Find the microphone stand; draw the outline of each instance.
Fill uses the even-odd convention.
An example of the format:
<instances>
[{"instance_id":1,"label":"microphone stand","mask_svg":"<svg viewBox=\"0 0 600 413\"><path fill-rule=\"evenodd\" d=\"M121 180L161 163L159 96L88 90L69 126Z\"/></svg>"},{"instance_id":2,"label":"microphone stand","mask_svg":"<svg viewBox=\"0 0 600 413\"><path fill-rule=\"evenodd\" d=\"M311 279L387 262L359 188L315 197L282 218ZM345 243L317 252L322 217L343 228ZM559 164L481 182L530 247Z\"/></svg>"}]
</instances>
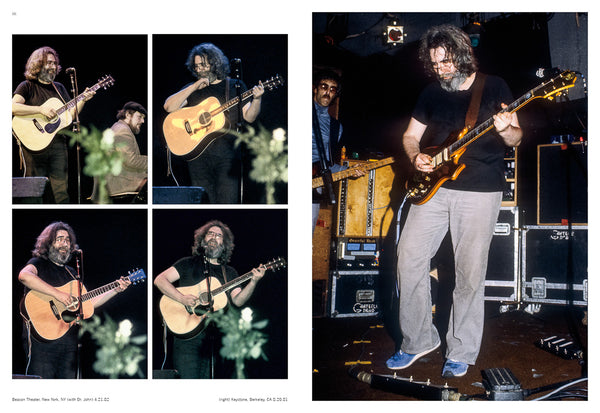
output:
<instances>
[{"instance_id":1,"label":"microphone stand","mask_svg":"<svg viewBox=\"0 0 600 413\"><path fill-rule=\"evenodd\" d=\"M242 99L241 82L241 59L235 57L232 61L234 68L234 74L236 95L238 99L237 112L236 132L241 132L243 123ZM244 152L243 145L240 145L240 183L239 187L240 197L240 204L243 204L244 198Z\"/></svg>"},{"instance_id":2,"label":"microphone stand","mask_svg":"<svg viewBox=\"0 0 600 413\"><path fill-rule=\"evenodd\" d=\"M81 202L81 168L80 157L81 145L78 139L76 142L76 151L77 173L77 203L80 204ZM80 124L78 106L77 101L74 106L74 116L72 129L74 133L80 134ZM67 70L70 76L72 87L72 93L74 97L78 97L78 88L76 76L76 71L74 68L71 70Z\"/></svg>"},{"instance_id":3,"label":"microphone stand","mask_svg":"<svg viewBox=\"0 0 600 413\"><path fill-rule=\"evenodd\" d=\"M206 280L207 290L207 300L209 304L209 310L212 314L213 310L214 299L211 292L209 270L209 266L210 264L206 256L206 253L203 254L204 262L204 275ZM211 378L214 379L215 377L214 370L215 372L215 340L213 332L209 329L207 329L207 333L210 344L210 349L211 355L210 364Z\"/></svg>"},{"instance_id":4,"label":"microphone stand","mask_svg":"<svg viewBox=\"0 0 600 413\"><path fill-rule=\"evenodd\" d=\"M79 249L79 257L76 257L76 272L75 276L77 283L77 294L78 306L76 312L76 325L79 326L84 316L83 312L82 293L83 266L83 253ZM77 379L81 379L81 342L78 333L77 336ZM81 259L81 266L80 263L80 257Z\"/></svg>"}]
</instances>

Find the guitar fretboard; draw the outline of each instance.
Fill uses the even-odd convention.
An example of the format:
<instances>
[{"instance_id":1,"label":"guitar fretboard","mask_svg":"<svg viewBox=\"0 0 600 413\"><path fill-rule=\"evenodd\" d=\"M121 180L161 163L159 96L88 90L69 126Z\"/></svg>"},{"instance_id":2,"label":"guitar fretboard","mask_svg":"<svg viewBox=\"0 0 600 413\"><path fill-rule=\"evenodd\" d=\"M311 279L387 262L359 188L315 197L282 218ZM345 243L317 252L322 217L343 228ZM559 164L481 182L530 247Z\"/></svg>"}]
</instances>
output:
<instances>
[{"instance_id":1,"label":"guitar fretboard","mask_svg":"<svg viewBox=\"0 0 600 413\"><path fill-rule=\"evenodd\" d=\"M60 115L67 110L74 108L76 104L85 98L85 94L82 93L72 99L56 110L56 114ZM90 90L94 92L103 87L112 84L112 78L108 78L101 81L97 83L93 86L88 88Z\"/></svg>"}]
</instances>

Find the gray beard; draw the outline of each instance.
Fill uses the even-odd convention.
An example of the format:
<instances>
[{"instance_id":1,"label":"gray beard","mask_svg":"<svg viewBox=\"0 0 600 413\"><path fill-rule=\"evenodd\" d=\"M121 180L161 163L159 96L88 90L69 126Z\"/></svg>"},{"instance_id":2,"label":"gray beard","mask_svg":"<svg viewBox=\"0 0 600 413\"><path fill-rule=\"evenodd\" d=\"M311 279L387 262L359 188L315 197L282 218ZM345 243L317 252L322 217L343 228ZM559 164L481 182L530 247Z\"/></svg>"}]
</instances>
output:
<instances>
[{"instance_id":1,"label":"gray beard","mask_svg":"<svg viewBox=\"0 0 600 413\"><path fill-rule=\"evenodd\" d=\"M56 73L50 73L47 71L43 69L42 69L38 76L38 79L42 81L50 83L50 82L54 81L55 77L56 77Z\"/></svg>"},{"instance_id":2,"label":"gray beard","mask_svg":"<svg viewBox=\"0 0 600 413\"><path fill-rule=\"evenodd\" d=\"M214 246L216 245L209 244L205 241L203 239L201 246L203 247L206 258L213 259L219 258L224 250L224 246L222 245L223 244Z\"/></svg>"},{"instance_id":3,"label":"gray beard","mask_svg":"<svg viewBox=\"0 0 600 413\"><path fill-rule=\"evenodd\" d=\"M51 246L49 250L48 256L51 261L60 265L63 265L70 261L70 252L62 252L58 249L54 248L56 247Z\"/></svg>"},{"instance_id":4,"label":"gray beard","mask_svg":"<svg viewBox=\"0 0 600 413\"><path fill-rule=\"evenodd\" d=\"M197 71L196 76L198 79L202 78L207 78L211 84L212 83L216 80L217 80L217 77L215 73L208 71L204 71L202 72L198 72Z\"/></svg>"},{"instance_id":5,"label":"gray beard","mask_svg":"<svg viewBox=\"0 0 600 413\"><path fill-rule=\"evenodd\" d=\"M449 92L454 92L458 91L460 87L466 80L468 76L463 73L456 73L450 80L439 79L441 87L445 90Z\"/></svg>"}]
</instances>

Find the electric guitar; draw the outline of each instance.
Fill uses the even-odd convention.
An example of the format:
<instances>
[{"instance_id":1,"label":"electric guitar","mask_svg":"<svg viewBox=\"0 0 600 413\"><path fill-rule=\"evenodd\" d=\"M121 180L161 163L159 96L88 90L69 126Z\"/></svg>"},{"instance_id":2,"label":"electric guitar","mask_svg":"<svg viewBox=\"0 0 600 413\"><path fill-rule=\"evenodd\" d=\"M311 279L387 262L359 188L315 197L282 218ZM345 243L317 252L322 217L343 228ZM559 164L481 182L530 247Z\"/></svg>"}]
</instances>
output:
<instances>
[{"instance_id":1,"label":"electric guitar","mask_svg":"<svg viewBox=\"0 0 600 413\"><path fill-rule=\"evenodd\" d=\"M228 127L224 112L252 97L252 88L221 105L216 97L210 97L195 106L182 108L171 113L166 117L163 123L163 131L167 146L170 152L187 160L195 159L217 138L227 133ZM272 90L285 82L279 74L262 83L265 90Z\"/></svg>"},{"instance_id":2,"label":"electric guitar","mask_svg":"<svg viewBox=\"0 0 600 413\"><path fill-rule=\"evenodd\" d=\"M365 163L355 166L349 168L332 174L332 181L335 182L349 177L353 175L355 170L360 169L367 171L385 166L394 163L395 161L394 157L388 157L378 161ZM314 189L324 185L323 177L317 177L312 179L312 188Z\"/></svg>"},{"instance_id":3,"label":"electric guitar","mask_svg":"<svg viewBox=\"0 0 600 413\"><path fill-rule=\"evenodd\" d=\"M434 169L432 172L425 172L415 171L411 178L406 182L407 199L417 205L425 204L437 191L446 180L455 180L464 169L465 165L459 163L459 159L465 151L467 146L493 128L493 116L471 130L465 128L456 135L452 133L442 145L425 149L421 151L431 156ZM539 98L551 99L573 87L577 77L573 71L564 71L559 75L531 90L509 105L503 112L514 113L533 100Z\"/></svg>"},{"instance_id":4,"label":"electric guitar","mask_svg":"<svg viewBox=\"0 0 600 413\"><path fill-rule=\"evenodd\" d=\"M166 325L173 335L181 338L188 339L194 337L202 331L206 326L206 319L211 311L216 311L225 308L228 303L226 292L249 280L254 275L251 271L222 285L215 277L209 277L210 285L210 296L208 290L206 278L199 283L192 286L182 287L177 287L178 291L185 295L193 295L198 297L199 304L193 307L187 306L165 295L162 296L159 302L159 309ZM277 270L285 266L287 262L282 258L277 258L264 265L268 269L273 270ZM212 310L210 307L212 297Z\"/></svg>"},{"instance_id":5,"label":"electric guitar","mask_svg":"<svg viewBox=\"0 0 600 413\"><path fill-rule=\"evenodd\" d=\"M18 116L14 116L12 122L12 129L14 134L23 144L28 149L35 152L43 150L50 144L57 132L71 124L72 120L70 109L74 108L76 104L85 98L85 91L65 104L59 99L54 97L47 100L41 107L54 109L56 113L55 118L49 119L40 114ZM102 77L95 85L87 89L95 92L101 88L105 89L114 84L114 79L109 75Z\"/></svg>"},{"instance_id":6,"label":"electric guitar","mask_svg":"<svg viewBox=\"0 0 600 413\"><path fill-rule=\"evenodd\" d=\"M59 339L77 322L77 315L79 307L78 290L78 280L73 280L56 289L69 294L76 300L68 307L56 300L52 296L31 290L24 296L20 303L21 315L31 323L33 335L41 341L49 341ZM84 319L90 318L94 312L94 305L88 300L119 287L119 282L115 281L88 292L82 284L81 289L81 312ZM135 284L142 281L147 277L141 268L123 279Z\"/></svg>"}]
</instances>

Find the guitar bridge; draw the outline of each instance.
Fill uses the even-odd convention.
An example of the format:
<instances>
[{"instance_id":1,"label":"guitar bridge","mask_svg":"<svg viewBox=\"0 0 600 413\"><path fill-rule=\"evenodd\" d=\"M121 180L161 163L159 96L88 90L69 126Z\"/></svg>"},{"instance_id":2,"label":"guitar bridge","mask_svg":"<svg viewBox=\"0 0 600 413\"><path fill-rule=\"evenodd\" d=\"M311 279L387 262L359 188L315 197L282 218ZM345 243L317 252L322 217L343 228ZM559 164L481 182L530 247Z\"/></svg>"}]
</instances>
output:
<instances>
[{"instance_id":1,"label":"guitar bridge","mask_svg":"<svg viewBox=\"0 0 600 413\"><path fill-rule=\"evenodd\" d=\"M36 128L37 128L40 133L44 133L45 131L41 124L39 123L37 119L33 119L33 123Z\"/></svg>"},{"instance_id":2,"label":"guitar bridge","mask_svg":"<svg viewBox=\"0 0 600 413\"><path fill-rule=\"evenodd\" d=\"M61 318L55 303L52 301L49 302L51 310L53 314L57 320L61 320Z\"/></svg>"}]
</instances>

